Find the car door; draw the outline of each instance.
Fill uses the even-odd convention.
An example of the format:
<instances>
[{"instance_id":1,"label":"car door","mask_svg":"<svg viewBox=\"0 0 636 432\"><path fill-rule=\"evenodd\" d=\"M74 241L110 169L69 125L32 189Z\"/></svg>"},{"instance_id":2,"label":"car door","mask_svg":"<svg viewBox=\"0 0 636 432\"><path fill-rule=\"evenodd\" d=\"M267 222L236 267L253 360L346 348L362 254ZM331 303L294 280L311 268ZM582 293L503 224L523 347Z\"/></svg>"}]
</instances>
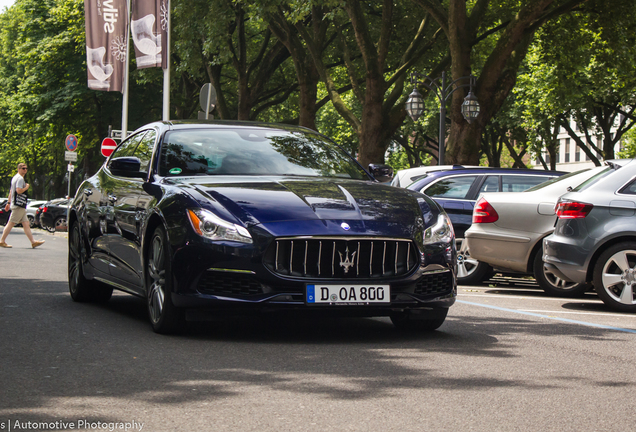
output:
<instances>
[{"instance_id":1,"label":"car door","mask_svg":"<svg viewBox=\"0 0 636 432\"><path fill-rule=\"evenodd\" d=\"M433 199L442 206L450 218L457 238L463 238L465 232L470 226L472 222L472 205L468 198L472 195L476 184L482 177L481 175L456 175L458 176L445 177L425 187L421 191Z\"/></svg>"},{"instance_id":2,"label":"car door","mask_svg":"<svg viewBox=\"0 0 636 432\"><path fill-rule=\"evenodd\" d=\"M138 209L138 201L142 198L145 203L148 195L143 188L147 178L118 178L109 200L113 203L114 219L119 235L110 236L110 251L112 255L112 264L111 273L121 280L133 285L133 289L138 288L140 293L142 289L142 272L143 272L140 228L143 215ZM140 159L140 171L148 173L157 134L155 130L148 130L142 136L132 155Z\"/></svg>"},{"instance_id":3,"label":"car door","mask_svg":"<svg viewBox=\"0 0 636 432\"><path fill-rule=\"evenodd\" d=\"M134 230L136 201L144 181L139 178L122 177L113 174L109 168L107 181L102 186L102 211L104 219L104 226L108 241L108 246L110 266L109 270L111 276L121 282L125 282L127 287L135 291L140 284L140 278L134 266L135 258L135 235ZM109 167L113 160L120 157L134 156L136 149L148 131L143 131L132 136L117 148L109 160Z\"/></svg>"}]
</instances>

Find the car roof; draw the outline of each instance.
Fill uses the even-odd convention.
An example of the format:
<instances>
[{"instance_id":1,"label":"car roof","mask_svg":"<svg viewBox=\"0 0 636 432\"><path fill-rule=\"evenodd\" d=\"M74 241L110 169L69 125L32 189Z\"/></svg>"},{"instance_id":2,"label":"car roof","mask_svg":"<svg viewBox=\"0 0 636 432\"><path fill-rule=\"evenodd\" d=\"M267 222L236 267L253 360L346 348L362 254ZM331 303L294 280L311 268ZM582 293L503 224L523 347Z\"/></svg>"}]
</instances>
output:
<instances>
[{"instance_id":1,"label":"car roof","mask_svg":"<svg viewBox=\"0 0 636 432\"><path fill-rule=\"evenodd\" d=\"M132 134L154 127L166 130L193 129L207 128L212 129L226 129L229 127L244 129L253 128L265 128L275 130L294 132L303 132L307 133L320 134L319 132L305 127L294 125L290 125L278 123L271 123L252 121L224 120L204 120L189 119L185 120L179 120L159 121L147 124L137 129Z\"/></svg>"},{"instance_id":2,"label":"car roof","mask_svg":"<svg viewBox=\"0 0 636 432\"><path fill-rule=\"evenodd\" d=\"M435 171L427 174L423 177L415 181L406 188L416 189L439 178L472 174L484 175L499 174L517 174L534 175L539 176L544 175L559 176L567 173L566 172L558 171L539 170L518 168L507 168L484 167L480 168L465 168L447 171Z\"/></svg>"}]
</instances>

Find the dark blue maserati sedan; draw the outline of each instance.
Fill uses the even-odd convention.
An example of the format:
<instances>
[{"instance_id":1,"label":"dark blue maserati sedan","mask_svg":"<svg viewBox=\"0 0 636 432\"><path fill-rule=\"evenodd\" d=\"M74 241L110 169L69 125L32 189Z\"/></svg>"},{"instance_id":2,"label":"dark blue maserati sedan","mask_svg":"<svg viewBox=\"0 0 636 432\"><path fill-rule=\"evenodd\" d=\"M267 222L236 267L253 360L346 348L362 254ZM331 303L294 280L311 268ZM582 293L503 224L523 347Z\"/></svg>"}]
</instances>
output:
<instances>
[{"instance_id":1,"label":"dark blue maserati sedan","mask_svg":"<svg viewBox=\"0 0 636 432\"><path fill-rule=\"evenodd\" d=\"M175 332L185 320L205 314L296 310L356 316L389 316L398 329L435 330L443 323L456 297L456 254L454 233L448 216L433 200L418 192L383 185L336 144L320 134L304 128L246 122L220 122L172 121L147 124L121 143L96 174L81 184L70 208L68 269L70 294L75 301L107 301L115 288L146 299L151 325L157 333ZM380 172L387 167L370 165L370 169Z\"/></svg>"}]
</instances>

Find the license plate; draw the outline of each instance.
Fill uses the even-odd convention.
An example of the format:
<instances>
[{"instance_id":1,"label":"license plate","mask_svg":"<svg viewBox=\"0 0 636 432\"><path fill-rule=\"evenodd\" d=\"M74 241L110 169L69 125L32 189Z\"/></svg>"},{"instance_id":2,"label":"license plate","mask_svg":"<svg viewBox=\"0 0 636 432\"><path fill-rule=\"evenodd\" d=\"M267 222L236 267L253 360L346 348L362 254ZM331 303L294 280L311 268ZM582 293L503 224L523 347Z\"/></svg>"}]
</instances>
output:
<instances>
[{"instance_id":1,"label":"license plate","mask_svg":"<svg viewBox=\"0 0 636 432\"><path fill-rule=\"evenodd\" d=\"M326 284L324 285L307 285L306 300L308 304L321 304L354 305L381 304L390 303L390 285L376 285L372 286L360 285L336 285Z\"/></svg>"}]
</instances>

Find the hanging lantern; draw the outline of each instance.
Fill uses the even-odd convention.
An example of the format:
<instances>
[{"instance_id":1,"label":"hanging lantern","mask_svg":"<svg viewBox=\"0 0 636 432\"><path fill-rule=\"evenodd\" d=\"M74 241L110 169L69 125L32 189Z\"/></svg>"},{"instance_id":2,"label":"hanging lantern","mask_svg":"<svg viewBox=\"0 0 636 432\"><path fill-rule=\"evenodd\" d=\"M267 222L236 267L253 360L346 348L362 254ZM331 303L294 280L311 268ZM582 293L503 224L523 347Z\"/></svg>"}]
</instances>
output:
<instances>
[{"instance_id":1,"label":"hanging lantern","mask_svg":"<svg viewBox=\"0 0 636 432\"><path fill-rule=\"evenodd\" d=\"M407 101L405 105L405 109L414 122L421 116L424 110L424 100L422 96L416 88L414 88Z\"/></svg>"}]
</instances>

